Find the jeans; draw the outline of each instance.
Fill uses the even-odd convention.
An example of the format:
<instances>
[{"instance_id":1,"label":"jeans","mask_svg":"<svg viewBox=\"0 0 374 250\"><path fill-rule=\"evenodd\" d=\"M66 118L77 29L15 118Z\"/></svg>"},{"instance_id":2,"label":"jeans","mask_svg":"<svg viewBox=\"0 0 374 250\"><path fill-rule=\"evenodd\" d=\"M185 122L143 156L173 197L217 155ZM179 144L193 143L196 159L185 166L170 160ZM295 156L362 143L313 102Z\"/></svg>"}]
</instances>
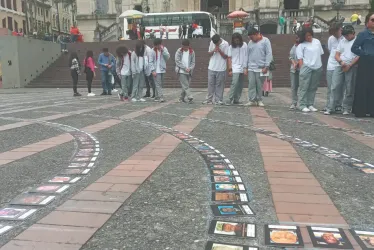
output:
<instances>
[{"instance_id":1,"label":"jeans","mask_svg":"<svg viewBox=\"0 0 374 250\"><path fill-rule=\"evenodd\" d=\"M60 43L61 48L62 52L63 50L67 50L67 44L63 43Z\"/></svg>"},{"instance_id":2,"label":"jeans","mask_svg":"<svg viewBox=\"0 0 374 250\"><path fill-rule=\"evenodd\" d=\"M72 43L73 43L77 42L78 36L79 35L71 35L71 39Z\"/></svg>"},{"instance_id":3,"label":"jeans","mask_svg":"<svg viewBox=\"0 0 374 250\"><path fill-rule=\"evenodd\" d=\"M76 70L71 70L71 74L73 82L73 89L74 93L78 93L77 90L78 78L78 74Z\"/></svg>"},{"instance_id":4,"label":"jeans","mask_svg":"<svg viewBox=\"0 0 374 250\"><path fill-rule=\"evenodd\" d=\"M101 71L101 76L103 92L107 93L111 93L111 89L112 89L111 83L110 81L112 76L110 74L109 76L109 71Z\"/></svg>"}]
</instances>

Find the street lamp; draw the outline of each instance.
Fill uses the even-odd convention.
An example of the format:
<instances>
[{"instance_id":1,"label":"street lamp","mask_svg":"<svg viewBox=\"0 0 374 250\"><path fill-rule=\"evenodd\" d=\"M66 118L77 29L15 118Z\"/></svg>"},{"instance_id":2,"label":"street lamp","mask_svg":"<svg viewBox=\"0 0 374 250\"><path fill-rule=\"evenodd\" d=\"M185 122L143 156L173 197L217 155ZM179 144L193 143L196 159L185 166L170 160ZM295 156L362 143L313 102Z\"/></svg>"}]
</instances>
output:
<instances>
[{"instance_id":1,"label":"street lamp","mask_svg":"<svg viewBox=\"0 0 374 250\"><path fill-rule=\"evenodd\" d=\"M97 9L92 13L95 15L96 24L96 28L94 32L95 34L95 38L99 40L100 43L102 41L102 39L99 26L98 15L102 14L101 13L101 10Z\"/></svg>"},{"instance_id":2,"label":"street lamp","mask_svg":"<svg viewBox=\"0 0 374 250\"><path fill-rule=\"evenodd\" d=\"M341 9L345 6L346 0L330 0L331 3L333 8L337 10L337 18L336 18L338 22L340 19L340 9Z\"/></svg>"}]
</instances>

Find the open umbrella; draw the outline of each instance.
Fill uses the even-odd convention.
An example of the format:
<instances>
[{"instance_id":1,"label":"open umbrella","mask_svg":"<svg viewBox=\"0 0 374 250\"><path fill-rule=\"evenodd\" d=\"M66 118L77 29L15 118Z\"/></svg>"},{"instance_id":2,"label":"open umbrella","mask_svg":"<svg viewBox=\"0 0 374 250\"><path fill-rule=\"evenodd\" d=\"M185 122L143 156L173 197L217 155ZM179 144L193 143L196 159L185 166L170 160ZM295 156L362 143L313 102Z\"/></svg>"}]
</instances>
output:
<instances>
[{"instance_id":1,"label":"open umbrella","mask_svg":"<svg viewBox=\"0 0 374 250\"><path fill-rule=\"evenodd\" d=\"M135 10L128 10L124 12L118 17L123 18L141 18L146 15L145 14L139 11Z\"/></svg>"},{"instance_id":2,"label":"open umbrella","mask_svg":"<svg viewBox=\"0 0 374 250\"><path fill-rule=\"evenodd\" d=\"M235 11L231 13L226 17L229 18L243 18L248 17L249 14L243 11Z\"/></svg>"}]
</instances>

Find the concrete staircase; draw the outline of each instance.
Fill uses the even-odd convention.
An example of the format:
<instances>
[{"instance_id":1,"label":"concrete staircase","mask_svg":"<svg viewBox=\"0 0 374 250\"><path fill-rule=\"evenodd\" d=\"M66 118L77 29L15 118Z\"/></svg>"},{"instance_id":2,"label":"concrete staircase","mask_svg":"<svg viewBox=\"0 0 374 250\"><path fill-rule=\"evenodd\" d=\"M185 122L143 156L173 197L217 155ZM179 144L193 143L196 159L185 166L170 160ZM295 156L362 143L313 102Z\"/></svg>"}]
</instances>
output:
<instances>
[{"instance_id":1,"label":"concrete staircase","mask_svg":"<svg viewBox=\"0 0 374 250\"><path fill-rule=\"evenodd\" d=\"M271 41L276 65L276 69L273 73L273 87L286 87L290 86L289 68L290 66L288 58L290 49L292 46L295 38L294 35L269 35L268 37ZM38 77L30 83L27 87L54 88L67 88L72 86L72 82L68 65L69 54L63 54L60 58L53 63ZM196 66L192 83L192 87L199 88L205 88L207 85L207 71L209 59L207 52L210 40L208 39L195 39L190 41L196 53ZM95 60L97 60L99 54L103 48L109 48L110 52L114 54L117 47L123 45L134 49L136 41L119 41L118 42L86 43L69 44L68 50L77 52L81 61L83 61L87 50L93 50ZM164 44L168 49L171 54L171 58L167 64L168 70L165 77L165 87L180 87L177 77L174 71L174 56L177 49L181 47L179 40L165 40ZM99 69L93 83L94 87L101 87L101 77L100 72ZM83 73L79 78L79 86L86 86L85 77ZM326 44L327 38L327 34L322 34L320 38L322 43ZM230 85L231 80L228 76L226 86ZM327 57L324 55L324 64L326 64ZM324 76L321 85L325 84ZM224 38L230 42L231 38ZM146 42L151 46L151 41Z\"/></svg>"}]
</instances>

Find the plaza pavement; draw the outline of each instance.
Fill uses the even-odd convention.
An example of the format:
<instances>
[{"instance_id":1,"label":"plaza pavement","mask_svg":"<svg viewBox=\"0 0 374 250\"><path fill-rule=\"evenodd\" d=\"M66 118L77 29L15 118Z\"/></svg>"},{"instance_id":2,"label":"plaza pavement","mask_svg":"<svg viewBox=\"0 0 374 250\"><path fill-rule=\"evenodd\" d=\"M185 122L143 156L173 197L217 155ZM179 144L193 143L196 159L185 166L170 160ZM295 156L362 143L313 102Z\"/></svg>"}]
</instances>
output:
<instances>
[{"instance_id":1,"label":"plaza pavement","mask_svg":"<svg viewBox=\"0 0 374 250\"><path fill-rule=\"evenodd\" d=\"M251 126L289 135L348 155L367 163L374 163L373 149L374 145L374 119L357 120L336 115L327 117L319 113L307 114L288 110L290 99L290 89L276 89L264 101L266 108L233 106L204 106L205 89L194 89L195 104L176 103L180 89L166 89L167 102L162 104L149 101L145 103L121 103L116 96L104 96L73 98L70 89L36 89L6 90L0 92L0 207L35 208L30 206L10 205L16 197L62 174L82 146L79 140L84 132L93 137L99 151L87 175L78 175L82 178L60 194L48 205L35 207L37 211L24 220L0 220L0 225L13 226L10 230L0 235L0 250L49 249L53 250L94 249L129 249L133 250L154 249L204 249L208 240L219 242L257 246L261 249L273 249L265 245L264 224L280 224L300 226L305 249L314 249L305 226L343 227L354 249L362 249L347 229L374 231L374 174L364 173L325 155L260 132L255 132ZM214 217L209 207L212 203L210 174L204 160L199 153L186 143L169 133L157 129L159 124L192 135L219 150L237 169L247 190L254 216L226 218L227 220L254 223L257 227L256 239L246 239L208 235L209 223ZM320 88L317 95L317 108L323 108L326 89Z\"/></svg>"}]
</instances>

